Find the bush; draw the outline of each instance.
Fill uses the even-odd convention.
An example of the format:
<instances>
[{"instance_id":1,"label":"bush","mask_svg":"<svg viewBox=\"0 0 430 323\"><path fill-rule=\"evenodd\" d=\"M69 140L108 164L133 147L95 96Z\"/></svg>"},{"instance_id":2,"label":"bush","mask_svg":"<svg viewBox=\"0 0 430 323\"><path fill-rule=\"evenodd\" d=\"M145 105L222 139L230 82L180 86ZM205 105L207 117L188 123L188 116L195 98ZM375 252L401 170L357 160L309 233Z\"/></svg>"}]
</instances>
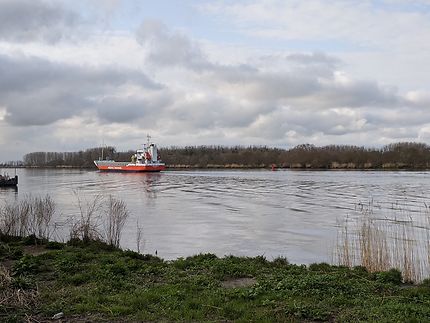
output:
<instances>
[{"instance_id":1,"label":"bush","mask_svg":"<svg viewBox=\"0 0 430 323\"><path fill-rule=\"evenodd\" d=\"M427 278L425 279L421 282L420 286L430 288L430 278Z\"/></svg>"},{"instance_id":2,"label":"bush","mask_svg":"<svg viewBox=\"0 0 430 323\"><path fill-rule=\"evenodd\" d=\"M26 255L23 257L14 264L13 271L13 275L16 276L37 272L39 267L40 261L38 258L30 255Z\"/></svg>"},{"instance_id":3,"label":"bush","mask_svg":"<svg viewBox=\"0 0 430 323\"><path fill-rule=\"evenodd\" d=\"M47 243L47 240L45 239L37 238L35 234L31 234L23 239L23 244L28 246L29 245L42 245Z\"/></svg>"},{"instance_id":4,"label":"bush","mask_svg":"<svg viewBox=\"0 0 430 323\"><path fill-rule=\"evenodd\" d=\"M311 271L324 272L328 272L332 271L332 266L326 263L314 263L309 265L309 270Z\"/></svg>"},{"instance_id":5,"label":"bush","mask_svg":"<svg viewBox=\"0 0 430 323\"><path fill-rule=\"evenodd\" d=\"M396 269L393 268L388 271L375 273L376 279L378 281L382 283L391 283L396 285L400 285L402 282L402 275L400 271Z\"/></svg>"},{"instance_id":6,"label":"bush","mask_svg":"<svg viewBox=\"0 0 430 323\"><path fill-rule=\"evenodd\" d=\"M288 258L284 257L278 256L280 257L276 257L272 262L274 265L282 267L283 266L288 266L289 264Z\"/></svg>"},{"instance_id":7,"label":"bush","mask_svg":"<svg viewBox=\"0 0 430 323\"><path fill-rule=\"evenodd\" d=\"M54 241L51 241L47 243L46 246L47 249L55 250L59 250L63 249L65 245L62 243Z\"/></svg>"},{"instance_id":8,"label":"bush","mask_svg":"<svg viewBox=\"0 0 430 323\"><path fill-rule=\"evenodd\" d=\"M125 250L124 252L123 250L123 255L128 257L132 259L137 259L145 261L151 261L162 262L162 259L159 258L155 256L148 254L141 254L135 251L131 250Z\"/></svg>"}]
</instances>

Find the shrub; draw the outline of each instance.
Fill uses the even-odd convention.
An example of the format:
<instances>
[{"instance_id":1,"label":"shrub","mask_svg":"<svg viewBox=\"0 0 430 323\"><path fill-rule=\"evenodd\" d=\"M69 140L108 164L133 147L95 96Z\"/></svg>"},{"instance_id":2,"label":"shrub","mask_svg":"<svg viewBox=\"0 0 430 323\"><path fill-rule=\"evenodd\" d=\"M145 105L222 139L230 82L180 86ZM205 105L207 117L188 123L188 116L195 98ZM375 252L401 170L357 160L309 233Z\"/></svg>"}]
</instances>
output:
<instances>
[{"instance_id":1,"label":"shrub","mask_svg":"<svg viewBox=\"0 0 430 323\"><path fill-rule=\"evenodd\" d=\"M278 256L280 257L276 257L272 262L274 265L279 266L285 266L289 265L289 262L287 258L286 257Z\"/></svg>"},{"instance_id":2,"label":"shrub","mask_svg":"<svg viewBox=\"0 0 430 323\"><path fill-rule=\"evenodd\" d=\"M396 269L391 269L388 271L375 273L376 279L378 281L384 283L391 283L396 285L400 285L402 282L402 275L400 271Z\"/></svg>"}]
</instances>

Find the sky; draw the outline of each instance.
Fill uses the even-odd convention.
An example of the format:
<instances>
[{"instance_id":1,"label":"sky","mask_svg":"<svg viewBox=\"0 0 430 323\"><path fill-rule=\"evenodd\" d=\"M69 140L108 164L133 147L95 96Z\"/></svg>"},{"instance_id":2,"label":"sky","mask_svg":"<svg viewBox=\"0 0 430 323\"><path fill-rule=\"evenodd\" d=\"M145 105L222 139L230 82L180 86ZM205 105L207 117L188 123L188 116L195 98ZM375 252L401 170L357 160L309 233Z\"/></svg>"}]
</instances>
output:
<instances>
[{"instance_id":1,"label":"sky","mask_svg":"<svg viewBox=\"0 0 430 323\"><path fill-rule=\"evenodd\" d=\"M342 144L375 147L402 141L430 143L430 0L251 0L247 1L155 0L0 0L0 161L20 160L26 153L38 151L77 151L106 144L121 150L136 149L145 142L148 133L159 146L220 145L266 145L272 147L289 148L305 143L317 145Z\"/></svg>"}]
</instances>

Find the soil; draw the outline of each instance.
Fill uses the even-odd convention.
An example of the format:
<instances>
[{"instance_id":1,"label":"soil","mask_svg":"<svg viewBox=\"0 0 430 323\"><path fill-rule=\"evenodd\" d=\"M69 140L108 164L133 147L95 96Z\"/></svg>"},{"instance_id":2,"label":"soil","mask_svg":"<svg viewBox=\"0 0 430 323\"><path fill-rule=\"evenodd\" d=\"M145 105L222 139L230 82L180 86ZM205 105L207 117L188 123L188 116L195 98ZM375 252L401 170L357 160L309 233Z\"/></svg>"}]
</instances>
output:
<instances>
[{"instance_id":1,"label":"soil","mask_svg":"<svg viewBox=\"0 0 430 323\"><path fill-rule=\"evenodd\" d=\"M222 287L225 288L229 289L232 288L249 287L255 284L256 282L255 278L251 278L245 277L247 278L234 278L226 280L221 282Z\"/></svg>"}]
</instances>

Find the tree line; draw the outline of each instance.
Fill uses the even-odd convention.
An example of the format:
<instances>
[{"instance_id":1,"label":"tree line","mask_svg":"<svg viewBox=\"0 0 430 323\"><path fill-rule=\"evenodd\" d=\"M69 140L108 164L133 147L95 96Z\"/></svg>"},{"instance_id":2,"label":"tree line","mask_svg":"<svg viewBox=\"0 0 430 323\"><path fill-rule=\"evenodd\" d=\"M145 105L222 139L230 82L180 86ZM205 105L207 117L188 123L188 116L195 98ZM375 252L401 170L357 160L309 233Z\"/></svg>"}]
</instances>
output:
<instances>
[{"instance_id":1,"label":"tree line","mask_svg":"<svg viewBox=\"0 0 430 323\"><path fill-rule=\"evenodd\" d=\"M159 152L163 161L170 168L262 168L276 165L276 167L289 168L334 169L340 168L363 169L398 168L421 169L430 168L430 148L426 143L401 142L387 145L380 148L370 148L348 145L331 145L319 147L311 144L302 144L290 149L271 148L264 146L234 146L230 147L222 146L194 146L161 148ZM23 165L33 167L94 167L93 161L101 158L119 161L129 161L135 152L131 150L120 152L113 147L97 147L77 152L33 152L25 155L23 159Z\"/></svg>"}]
</instances>

